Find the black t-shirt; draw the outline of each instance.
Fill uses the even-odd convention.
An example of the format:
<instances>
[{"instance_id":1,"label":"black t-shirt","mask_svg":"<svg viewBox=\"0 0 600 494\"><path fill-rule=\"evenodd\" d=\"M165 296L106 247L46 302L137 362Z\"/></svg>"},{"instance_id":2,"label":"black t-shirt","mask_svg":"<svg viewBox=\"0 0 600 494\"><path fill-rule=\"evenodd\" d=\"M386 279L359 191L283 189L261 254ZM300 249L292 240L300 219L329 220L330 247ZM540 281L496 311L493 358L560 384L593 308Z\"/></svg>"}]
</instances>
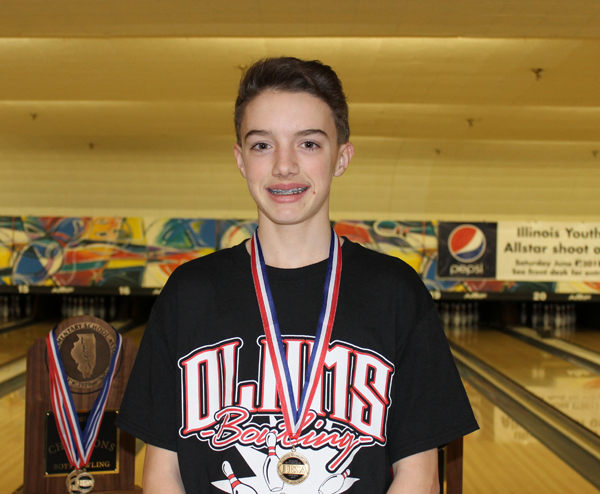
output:
<instances>
[{"instance_id":1,"label":"black t-shirt","mask_svg":"<svg viewBox=\"0 0 600 494\"><path fill-rule=\"evenodd\" d=\"M277 458L290 451L277 396L273 370L266 344L250 268L250 257L243 243L182 265L173 273L153 309L122 404L118 426L150 444L177 452L186 493L232 492L232 481L222 471L227 462L238 480L260 494L281 491L286 493L325 492L385 493L392 480L390 465L401 458L442 445L478 429L430 296L414 269L400 260L371 251L345 239L342 249L342 271L337 312L323 372L296 449L311 463L309 477L300 485L284 485L273 474L273 457L268 455L267 436L275 436ZM296 397L303 378L320 313L327 261L296 269L267 268Z\"/></svg>"}]
</instances>

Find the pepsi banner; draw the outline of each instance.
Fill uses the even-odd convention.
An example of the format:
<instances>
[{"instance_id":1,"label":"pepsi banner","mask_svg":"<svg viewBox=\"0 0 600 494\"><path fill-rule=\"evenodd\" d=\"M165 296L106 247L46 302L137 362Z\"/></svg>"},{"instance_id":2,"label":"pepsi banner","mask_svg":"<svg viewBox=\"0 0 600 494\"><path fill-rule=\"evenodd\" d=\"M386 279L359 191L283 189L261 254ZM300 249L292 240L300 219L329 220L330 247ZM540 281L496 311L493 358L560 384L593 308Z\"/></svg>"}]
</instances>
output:
<instances>
[{"instance_id":1,"label":"pepsi banner","mask_svg":"<svg viewBox=\"0 0 600 494\"><path fill-rule=\"evenodd\" d=\"M437 277L449 279L494 279L496 275L496 245L497 223L472 223L438 222L438 250Z\"/></svg>"}]
</instances>

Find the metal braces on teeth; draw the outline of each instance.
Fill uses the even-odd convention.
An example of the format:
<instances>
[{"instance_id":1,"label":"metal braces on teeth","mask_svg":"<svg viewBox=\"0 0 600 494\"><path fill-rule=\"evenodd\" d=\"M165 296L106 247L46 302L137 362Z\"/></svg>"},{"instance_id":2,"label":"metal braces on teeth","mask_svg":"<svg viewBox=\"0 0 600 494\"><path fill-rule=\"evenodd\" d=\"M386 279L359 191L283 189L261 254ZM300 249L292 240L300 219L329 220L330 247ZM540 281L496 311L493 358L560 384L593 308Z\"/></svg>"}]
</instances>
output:
<instances>
[{"instance_id":1,"label":"metal braces on teeth","mask_svg":"<svg viewBox=\"0 0 600 494\"><path fill-rule=\"evenodd\" d=\"M289 195L298 194L304 192L309 187L304 187L302 188L296 188L287 190L277 189L269 189L272 194L276 195Z\"/></svg>"}]
</instances>

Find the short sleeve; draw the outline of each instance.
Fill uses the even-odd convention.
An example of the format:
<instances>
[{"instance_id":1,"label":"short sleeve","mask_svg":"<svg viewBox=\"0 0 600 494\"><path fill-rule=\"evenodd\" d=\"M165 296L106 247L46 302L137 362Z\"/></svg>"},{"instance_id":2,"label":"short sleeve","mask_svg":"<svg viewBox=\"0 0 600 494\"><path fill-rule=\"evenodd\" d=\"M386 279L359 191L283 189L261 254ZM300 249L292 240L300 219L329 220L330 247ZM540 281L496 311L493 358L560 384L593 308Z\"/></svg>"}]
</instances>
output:
<instances>
[{"instance_id":1,"label":"short sleeve","mask_svg":"<svg viewBox=\"0 0 600 494\"><path fill-rule=\"evenodd\" d=\"M139 349L121 405L117 426L147 443L176 452L180 413L178 407L179 399L179 377L176 358L177 312L174 283L167 283L154 306Z\"/></svg>"},{"instance_id":2,"label":"short sleeve","mask_svg":"<svg viewBox=\"0 0 600 494\"><path fill-rule=\"evenodd\" d=\"M403 328L407 333L405 338L400 338L396 352L396 364L392 399L393 403L388 430L388 447L391 463L411 455L441 446L478 429L469 401L451 353L436 310L427 292L423 289L428 299L423 305L425 314L413 328Z\"/></svg>"}]
</instances>

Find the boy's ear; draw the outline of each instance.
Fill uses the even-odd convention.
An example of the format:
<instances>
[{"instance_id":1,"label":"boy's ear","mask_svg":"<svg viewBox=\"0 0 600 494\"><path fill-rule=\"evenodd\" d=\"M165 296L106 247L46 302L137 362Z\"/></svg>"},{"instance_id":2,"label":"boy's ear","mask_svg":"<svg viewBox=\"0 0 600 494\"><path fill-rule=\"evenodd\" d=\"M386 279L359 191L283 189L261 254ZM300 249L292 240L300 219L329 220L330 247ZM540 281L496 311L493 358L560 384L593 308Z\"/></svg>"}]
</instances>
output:
<instances>
[{"instance_id":1,"label":"boy's ear","mask_svg":"<svg viewBox=\"0 0 600 494\"><path fill-rule=\"evenodd\" d=\"M240 145L236 143L233 148L234 154L236 161L237 166L241 174L244 178L248 178L246 176L245 164L243 158L242 151Z\"/></svg>"},{"instance_id":2,"label":"boy's ear","mask_svg":"<svg viewBox=\"0 0 600 494\"><path fill-rule=\"evenodd\" d=\"M338 177L342 175L346 170L348 166L350 161L354 154L354 148L352 143L348 142L341 145L338 153L338 157L335 169L334 170L334 176Z\"/></svg>"}]
</instances>

